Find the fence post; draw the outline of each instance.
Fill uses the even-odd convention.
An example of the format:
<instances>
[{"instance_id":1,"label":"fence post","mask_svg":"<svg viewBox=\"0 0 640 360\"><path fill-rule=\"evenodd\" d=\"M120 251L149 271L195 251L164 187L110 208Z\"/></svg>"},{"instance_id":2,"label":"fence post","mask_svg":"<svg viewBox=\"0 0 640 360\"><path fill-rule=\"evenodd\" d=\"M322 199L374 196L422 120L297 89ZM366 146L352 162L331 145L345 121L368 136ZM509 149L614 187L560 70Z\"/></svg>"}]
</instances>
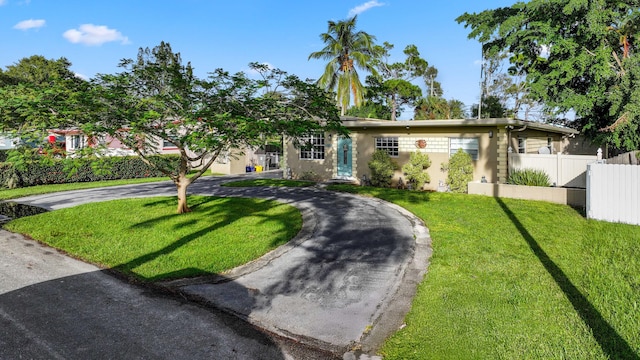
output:
<instances>
[{"instance_id":1,"label":"fence post","mask_svg":"<svg viewBox=\"0 0 640 360\"><path fill-rule=\"evenodd\" d=\"M564 181L562 171L562 153L558 151L556 154L556 167L557 165L556 172L557 170L556 176L556 180L555 184L552 185L557 186L559 186L559 184L564 184Z\"/></svg>"},{"instance_id":2,"label":"fence post","mask_svg":"<svg viewBox=\"0 0 640 360\"><path fill-rule=\"evenodd\" d=\"M592 184L591 186L592 178L592 169L591 171L592 164L587 164L587 168L586 177L587 175L586 184L586 205L585 203L586 209L586 214L588 219L592 217L591 202L591 192ZM601 151L599 148L599 153L601 157Z\"/></svg>"}]
</instances>

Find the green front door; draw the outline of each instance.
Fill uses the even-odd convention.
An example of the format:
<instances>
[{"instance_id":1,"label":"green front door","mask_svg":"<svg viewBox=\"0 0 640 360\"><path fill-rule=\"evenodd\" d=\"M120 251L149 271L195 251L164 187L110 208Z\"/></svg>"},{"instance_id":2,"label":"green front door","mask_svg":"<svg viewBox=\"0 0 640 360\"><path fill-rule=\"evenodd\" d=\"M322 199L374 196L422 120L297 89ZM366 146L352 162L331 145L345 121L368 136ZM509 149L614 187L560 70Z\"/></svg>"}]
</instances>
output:
<instances>
[{"instance_id":1,"label":"green front door","mask_svg":"<svg viewBox=\"0 0 640 360\"><path fill-rule=\"evenodd\" d=\"M338 177L352 177L352 140L349 138L338 138L337 165L337 173Z\"/></svg>"}]
</instances>

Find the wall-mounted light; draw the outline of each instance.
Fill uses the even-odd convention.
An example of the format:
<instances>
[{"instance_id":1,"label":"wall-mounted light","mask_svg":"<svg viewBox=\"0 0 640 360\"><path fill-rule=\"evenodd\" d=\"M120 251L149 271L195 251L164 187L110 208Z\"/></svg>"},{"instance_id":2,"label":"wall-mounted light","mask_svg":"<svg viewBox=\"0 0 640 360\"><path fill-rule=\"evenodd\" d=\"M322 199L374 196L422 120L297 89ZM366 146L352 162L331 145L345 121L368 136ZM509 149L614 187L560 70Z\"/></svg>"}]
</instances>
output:
<instances>
[{"instance_id":1,"label":"wall-mounted light","mask_svg":"<svg viewBox=\"0 0 640 360\"><path fill-rule=\"evenodd\" d=\"M489 138L493 138L494 133L493 130L489 130L488 134L489 136Z\"/></svg>"}]
</instances>

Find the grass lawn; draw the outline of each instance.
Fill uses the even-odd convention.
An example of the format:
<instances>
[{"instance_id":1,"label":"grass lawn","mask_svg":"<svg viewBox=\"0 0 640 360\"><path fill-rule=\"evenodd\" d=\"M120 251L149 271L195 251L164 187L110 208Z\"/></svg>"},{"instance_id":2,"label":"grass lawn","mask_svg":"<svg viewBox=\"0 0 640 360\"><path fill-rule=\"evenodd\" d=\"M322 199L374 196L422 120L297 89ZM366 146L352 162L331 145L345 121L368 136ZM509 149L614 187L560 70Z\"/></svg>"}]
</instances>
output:
<instances>
[{"instance_id":1,"label":"grass lawn","mask_svg":"<svg viewBox=\"0 0 640 360\"><path fill-rule=\"evenodd\" d=\"M193 211L187 214L175 214L177 203L176 197L164 197L120 200L88 204L14 220L4 225L7 230L25 234L87 261L116 270L144 281L153 281L224 272L237 266L248 262L287 242L298 233L302 225L301 213L294 207L268 200L254 199L189 196L189 204Z\"/></svg>"},{"instance_id":2,"label":"grass lawn","mask_svg":"<svg viewBox=\"0 0 640 360\"><path fill-rule=\"evenodd\" d=\"M388 339L381 351L384 359L640 359L640 227L587 220L572 208L550 203L442 193L411 192L398 190L335 185L329 188L379 197L404 207L423 219L430 230L434 251L425 280L420 285L404 328Z\"/></svg>"}]
</instances>

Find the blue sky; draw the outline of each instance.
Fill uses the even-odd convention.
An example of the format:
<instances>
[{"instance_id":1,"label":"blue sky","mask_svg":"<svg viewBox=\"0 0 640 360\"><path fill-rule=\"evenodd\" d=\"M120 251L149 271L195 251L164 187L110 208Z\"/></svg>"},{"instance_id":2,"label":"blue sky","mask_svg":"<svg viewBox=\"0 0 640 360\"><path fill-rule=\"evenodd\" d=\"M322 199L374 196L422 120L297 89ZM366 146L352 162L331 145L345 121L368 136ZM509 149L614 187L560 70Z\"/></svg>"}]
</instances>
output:
<instances>
[{"instance_id":1,"label":"blue sky","mask_svg":"<svg viewBox=\"0 0 640 360\"><path fill-rule=\"evenodd\" d=\"M181 53L183 61L190 61L199 77L220 67L231 72L246 71L248 62L264 62L300 77L317 79L325 68L322 60L308 60L308 54L324 47L319 35L327 30L327 20L339 21L358 13L357 29L375 36L380 44L385 41L395 45L391 61L404 61L402 51L408 44L415 44L423 57L439 70L438 80L442 83L445 98L461 100L468 106L478 102L480 69L480 45L476 40L467 40L468 30L455 22L455 18L465 12L474 12L512 5L517 0L485 0L479 1L459 0L439 1L417 0L326 0L320 1L211 0L0 0L0 67L4 68L32 55L41 55L51 59L66 57L72 64L72 70L88 79L99 73L114 73L119 71L117 64L122 58L135 58L140 47L154 47L162 41L170 43L174 51Z\"/></svg>"}]
</instances>

